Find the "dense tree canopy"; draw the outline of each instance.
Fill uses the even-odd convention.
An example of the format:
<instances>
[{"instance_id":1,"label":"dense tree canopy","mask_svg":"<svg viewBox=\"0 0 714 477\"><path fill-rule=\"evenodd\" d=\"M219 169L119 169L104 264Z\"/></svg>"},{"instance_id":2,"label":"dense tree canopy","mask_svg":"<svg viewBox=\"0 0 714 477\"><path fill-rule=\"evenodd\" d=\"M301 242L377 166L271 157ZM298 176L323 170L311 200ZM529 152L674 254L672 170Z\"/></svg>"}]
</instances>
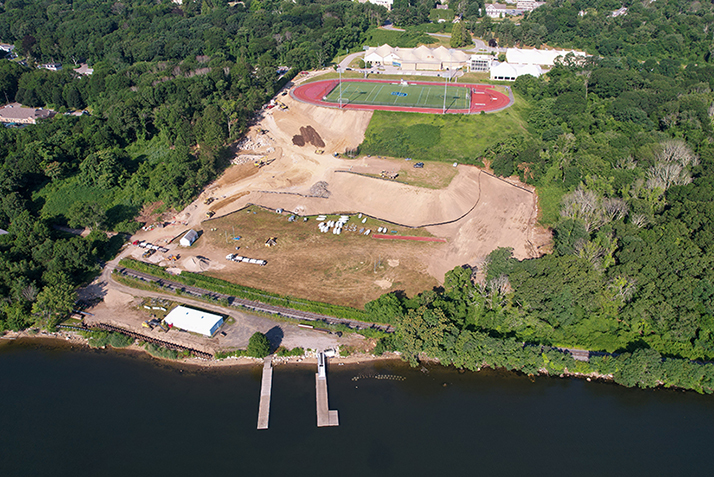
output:
<instances>
[{"instance_id":1,"label":"dense tree canopy","mask_svg":"<svg viewBox=\"0 0 714 477\"><path fill-rule=\"evenodd\" d=\"M529 134L515 136L492 147L483 158L498 176L516 176L538 188L542 224L553 227L553 251L540 258L517 262L509 249L496 249L478 270L457 269L447 274L443 290L427 291L414 298L387 295L367 305L366 311L383 321L389 315L398 333L378 349L399 349L413 363L421 353L472 369L487 365L532 372L542 369L557 371L566 359L568 369L612 375L616 381L629 386L673 385L712 392L712 365L702 367L687 360L714 360L714 280L712 269L714 146L714 67L710 53L711 37L706 37L714 16L711 4L669 1L630 5L626 16L613 18L608 14L621 4L582 1L549 3L533 12L519 24L469 16L474 33L487 39L495 36L501 45L577 47L596 55L585 60L567 56L544 77L521 76L513 86L514 92L529 103ZM616 354L612 357L594 358L588 365L576 363L549 348L563 345ZM464 285L452 288L454 280Z\"/></svg>"}]
</instances>

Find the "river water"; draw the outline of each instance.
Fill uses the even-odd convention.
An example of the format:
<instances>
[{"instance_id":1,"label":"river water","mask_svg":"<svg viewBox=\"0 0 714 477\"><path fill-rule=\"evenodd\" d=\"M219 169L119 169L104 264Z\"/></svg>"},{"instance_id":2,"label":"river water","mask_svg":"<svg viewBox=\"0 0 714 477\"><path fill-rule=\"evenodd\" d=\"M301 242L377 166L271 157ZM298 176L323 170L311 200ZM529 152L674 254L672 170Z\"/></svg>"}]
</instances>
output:
<instances>
[{"instance_id":1,"label":"river water","mask_svg":"<svg viewBox=\"0 0 714 477\"><path fill-rule=\"evenodd\" d=\"M714 454L708 445L714 425L714 397L667 390L636 390L581 380L538 377L534 379L503 371L462 372L437 366L415 369L394 361L344 366L330 365L328 375L330 408L339 410L339 428L316 428L314 366L288 365L275 367L269 430L256 431L261 366L206 371L181 365L167 365L134 353L70 348L66 346L13 342L0 344L0 475L90 475L113 476L152 475L287 475L294 476L339 475L353 476L502 475L648 475L706 475L713 468Z\"/></svg>"}]
</instances>

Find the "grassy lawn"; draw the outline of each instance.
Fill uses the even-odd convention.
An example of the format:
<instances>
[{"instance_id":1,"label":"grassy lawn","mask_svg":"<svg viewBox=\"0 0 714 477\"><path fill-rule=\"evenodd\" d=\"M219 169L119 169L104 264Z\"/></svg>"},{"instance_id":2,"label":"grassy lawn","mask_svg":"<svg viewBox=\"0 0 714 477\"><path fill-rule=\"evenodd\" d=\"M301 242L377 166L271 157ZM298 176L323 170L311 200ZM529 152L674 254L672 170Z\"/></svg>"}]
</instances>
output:
<instances>
[{"instance_id":1,"label":"grassy lawn","mask_svg":"<svg viewBox=\"0 0 714 477\"><path fill-rule=\"evenodd\" d=\"M516 95L516 102L512 107L500 112L482 115L437 115L414 113L375 111L365 135L365 140L360 147L360 153L398 157L411 157L416 160L426 160L480 164L480 158L487 148L513 135L529 135L524 118L529 104Z\"/></svg>"},{"instance_id":2,"label":"grassy lawn","mask_svg":"<svg viewBox=\"0 0 714 477\"><path fill-rule=\"evenodd\" d=\"M539 208L539 223L545 226L554 226L560 217L560 205L562 198L566 191L563 187L556 184L545 184L537 187L538 202Z\"/></svg>"},{"instance_id":3,"label":"grassy lawn","mask_svg":"<svg viewBox=\"0 0 714 477\"><path fill-rule=\"evenodd\" d=\"M373 173L359 173L359 175L370 177L383 180L391 180L413 186L431 189L443 189L447 187L457 174L457 170L451 163L435 162L430 162L422 168L414 168L413 166L416 161L406 161L402 159L391 159L394 165L385 171L388 173L398 173L397 179L390 179L379 174ZM420 229L413 229L405 235L421 235Z\"/></svg>"},{"instance_id":4,"label":"grassy lawn","mask_svg":"<svg viewBox=\"0 0 714 477\"><path fill-rule=\"evenodd\" d=\"M430 45L436 42L434 38L420 31L409 29L403 32L399 31L395 31L377 28L372 28L366 32L366 40L364 44L368 46L375 47L387 44L393 47L408 48L413 48L423 44Z\"/></svg>"},{"instance_id":5,"label":"grassy lawn","mask_svg":"<svg viewBox=\"0 0 714 477\"><path fill-rule=\"evenodd\" d=\"M457 170L452 164L440 163L432 163L428 164L423 168L412 168L413 161L406 163L409 165L400 170L398 179L407 184L419 187L435 189L442 189L446 188L457 174Z\"/></svg>"}]
</instances>

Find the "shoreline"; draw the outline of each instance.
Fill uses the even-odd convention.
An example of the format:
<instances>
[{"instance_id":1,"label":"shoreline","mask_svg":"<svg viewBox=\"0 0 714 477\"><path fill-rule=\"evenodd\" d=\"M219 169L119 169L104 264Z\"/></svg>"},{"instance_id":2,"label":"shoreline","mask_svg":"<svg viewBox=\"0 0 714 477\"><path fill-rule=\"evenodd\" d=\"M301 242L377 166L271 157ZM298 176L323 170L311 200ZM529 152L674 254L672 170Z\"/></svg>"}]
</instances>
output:
<instances>
[{"instance_id":1,"label":"shoreline","mask_svg":"<svg viewBox=\"0 0 714 477\"><path fill-rule=\"evenodd\" d=\"M92 347L87 339L73 331L60 331L54 332L40 331L36 333L8 331L0 337L0 347L5 342L10 343L14 342L27 343L37 342L58 347L63 346L80 346L89 350L97 350L126 352L157 361L162 364L177 365L187 365L195 368L208 369L256 366L263 366L263 358L243 357L230 357L222 359L206 359L194 357L179 359L172 359L154 356L141 346L134 343L124 348L115 348L110 346L100 347ZM392 353L380 356L376 356L368 354L354 354L346 357L336 356L331 359L335 365L359 364L383 361L401 360L400 354ZM317 366L317 358L309 355L289 357L273 356L273 366L307 364Z\"/></svg>"},{"instance_id":2,"label":"shoreline","mask_svg":"<svg viewBox=\"0 0 714 477\"><path fill-rule=\"evenodd\" d=\"M98 350L123 353L140 359L153 361L157 365L176 367L188 367L194 370L212 370L254 367L263 367L263 358L243 357L230 357L222 359L207 359L192 357L177 360L154 356L141 346L134 343L124 348L102 347L92 347L86 338L73 331L58 331L54 333L43 331L31 334L26 331L14 332L10 331L0 336L0 347L6 342L20 341L22 343L43 342L47 345L64 346L80 346L87 350ZM474 370L456 368L452 364L444 365L437 359L424 357L420 365L438 365L444 368L452 367L460 372L468 372L477 373L483 370L503 370L510 373L514 373L533 378L537 377L556 378L560 379L569 378L590 382L619 385L614 380L612 375L585 374L566 371L560 374L551 374L543 369L539 370L538 374L530 375L517 371L500 368L494 368L487 366ZM330 358L331 366L355 365L370 364L387 361L397 361L404 362L399 353L389 352L379 356L368 354L354 354L346 357L338 356ZM317 358L313 355L281 357L274 355L272 363L274 367L285 365L299 366L304 365L317 366ZM655 389L667 389L661 386Z\"/></svg>"}]
</instances>

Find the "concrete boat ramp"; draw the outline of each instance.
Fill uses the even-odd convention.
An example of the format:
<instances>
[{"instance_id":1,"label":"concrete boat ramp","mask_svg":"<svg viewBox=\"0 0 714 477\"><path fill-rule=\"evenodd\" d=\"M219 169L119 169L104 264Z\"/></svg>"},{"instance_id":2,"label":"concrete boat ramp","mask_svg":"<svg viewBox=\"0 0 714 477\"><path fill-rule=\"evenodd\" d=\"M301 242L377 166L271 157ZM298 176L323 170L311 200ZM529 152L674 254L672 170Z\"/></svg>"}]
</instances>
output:
<instances>
[{"instance_id":1,"label":"concrete boat ramp","mask_svg":"<svg viewBox=\"0 0 714 477\"><path fill-rule=\"evenodd\" d=\"M318 371L315 376L316 378L316 397L317 427L322 427L339 426L338 410L329 410L328 399L326 369L326 357L324 351L320 350L318 353ZM265 358L262 377L257 429L268 429L273 370L272 363L272 355Z\"/></svg>"}]
</instances>

